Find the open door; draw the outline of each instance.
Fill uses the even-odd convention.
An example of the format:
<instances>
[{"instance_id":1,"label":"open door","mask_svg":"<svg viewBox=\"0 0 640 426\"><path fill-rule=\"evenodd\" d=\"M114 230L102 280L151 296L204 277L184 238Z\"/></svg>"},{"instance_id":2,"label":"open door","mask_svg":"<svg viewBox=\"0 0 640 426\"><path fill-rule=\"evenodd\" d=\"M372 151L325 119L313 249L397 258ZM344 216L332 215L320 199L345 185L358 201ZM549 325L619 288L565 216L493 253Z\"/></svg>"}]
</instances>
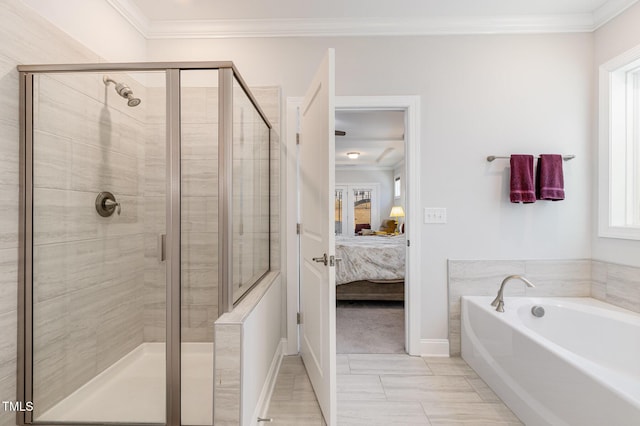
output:
<instances>
[{"instance_id":1,"label":"open door","mask_svg":"<svg viewBox=\"0 0 640 426\"><path fill-rule=\"evenodd\" d=\"M300 336L300 352L326 422L330 426L336 425L336 405L335 274L334 195L335 175L335 116L334 49L329 49L304 97L300 113L300 144L299 148L301 247L300 308L301 317Z\"/></svg>"}]
</instances>

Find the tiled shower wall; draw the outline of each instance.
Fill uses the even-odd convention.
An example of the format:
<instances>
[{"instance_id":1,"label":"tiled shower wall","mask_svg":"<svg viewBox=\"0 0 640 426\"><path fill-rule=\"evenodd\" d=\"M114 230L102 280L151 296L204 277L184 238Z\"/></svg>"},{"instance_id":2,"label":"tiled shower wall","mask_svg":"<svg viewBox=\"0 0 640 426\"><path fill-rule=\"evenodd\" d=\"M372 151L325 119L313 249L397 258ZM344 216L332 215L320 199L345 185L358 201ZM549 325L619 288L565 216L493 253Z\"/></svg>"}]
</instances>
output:
<instances>
[{"instance_id":1,"label":"tiled shower wall","mask_svg":"<svg viewBox=\"0 0 640 426\"><path fill-rule=\"evenodd\" d=\"M142 313L144 226L141 167L144 159L144 107L130 108L112 88L104 86L101 74L71 74L36 75L34 85L34 264L33 309L34 331L34 402L40 414L104 370L143 341ZM95 208L96 195L102 191L112 192L121 204L122 212L106 218L98 215ZM132 86L137 96L145 97L143 88L132 79L122 74L111 76Z\"/></svg>"},{"instance_id":2,"label":"tiled shower wall","mask_svg":"<svg viewBox=\"0 0 640 426\"><path fill-rule=\"evenodd\" d=\"M218 309L218 89L214 87L183 87L181 100L182 152L182 338L182 342L213 342L213 322L217 319ZM158 262L157 236L165 230L165 189L164 88L150 87L147 91L149 98L145 173L146 179L145 188L146 228L144 316L144 341L165 341L165 283L164 264ZM279 227L273 224L279 224L279 141L277 133L273 131L271 166L272 213L271 246L272 265L279 265ZM280 90L276 87L251 88L254 95L275 128L280 125ZM246 257L243 265L251 265L252 257Z\"/></svg>"},{"instance_id":3,"label":"tiled shower wall","mask_svg":"<svg viewBox=\"0 0 640 426\"><path fill-rule=\"evenodd\" d=\"M503 279L512 274L524 275L537 286L531 289L518 280L510 282L505 286L505 296L528 296L591 297L640 313L640 268L626 266L589 260L507 260L503 261L485 260L448 260L449 316L449 332L450 354L454 356L460 356L461 329L460 314L461 296L495 296Z\"/></svg>"},{"instance_id":4,"label":"tiled shower wall","mask_svg":"<svg viewBox=\"0 0 640 426\"><path fill-rule=\"evenodd\" d=\"M37 385L48 383L39 390L42 403L38 408L42 410L52 403L53 393L62 392L110 363L118 350L126 350L127 345L141 339L139 327L122 328L131 317L128 312L107 309L104 304L98 312L102 317L112 319L111 326L104 327L98 324L97 316L84 318L95 306L82 304L92 292L103 299L119 303L112 289L118 287L129 296L127 308L139 289L116 269L94 269L89 265L97 261L93 251L98 240L108 261L117 250L132 254L142 241L137 236L137 187L129 187L125 195L128 207L123 212L119 226L97 226L90 229L92 218L83 214L93 207L96 193L89 194L99 179L113 179L109 182L120 189L137 179L128 169L116 177L100 167L83 179L105 154L123 160L126 168L137 161L136 153L111 146L105 149L98 149L96 144L102 135L100 130L109 124L104 110L104 86L100 80L90 88L83 87L87 81L70 83L75 87L58 100L62 105L54 106L47 97L69 86L69 80L49 80L41 110L34 111L44 119L36 135L40 147L54 159L88 156L88 163L72 170L43 169L37 180L36 197L50 204L49 210L36 206L36 218L42 226L35 230L39 245L35 250L39 260L35 272L42 285L36 289L37 306L34 318L39 328L35 350L43 351L35 359L42 374L35 377ZM0 319L0 400L6 401L16 400L17 289L19 197L18 74L15 66L20 63L99 62L100 58L35 14L18 0L7 0L0 3L0 171L0 196L3 201L0 211ZM93 119L94 129L82 120L73 127L55 121L71 102L79 102L76 110L99 115ZM123 126L137 126L135 117L123 117L108 99L112 123L123 118ZM59 317L61 311L72 304L81 308L63 323L42 319ZM0 426L15 425L15 414L0 409ZM60 255L67 255L75 261L64 274L56 259L61 259ZM63 224L78 220L78 225L73 234L67 233ZM138 259L131 259L125 270L133 269ZM120 239L122 233L133 234L134 238ZM103 343L111 339L108 349ZM96 119L104 112L103 121ZM49 266L50 273L41 274ZM111 340L114 334L121 340ZM70 356L62 361L63 353ZM78 268L84 262L86 268ZM70 369L72 362L77 368Z\"/></svg>"},{"instance_id":5,"label":"tiled shower wall","mask_svg":"<svg viewBox=\"0 0 640 426\"><path fill-rule=\"evenodd\" d=\"M19 100L17 63L49 63L100 62L99 57L37 15L17 0L3 0L0 5L0 89L0 197L3 201L0 207L0 331L0 401L15 401L16 393L17 290L19 195ZM58 213L64 208L73 209L72 203L83 202L67 193L61 199L51 190L46 192ZM0 409L0 425L5 426L15 425L15 414ZM86 332L83 324L74 324L76 336ZM62 367L57 357L50 360L52 366ZM88 347L79 347L78 352L87 353ZM88 254L78 246L79 254ZM68 146L68 140L63 140L61 145ZM49 142L56 140L54 136L50 136ZM40 235L52 239L54 235ZM104 357L100 363L108 361ZM109 241L115 244L115 238Z\"/></svg>"}]
</instances>

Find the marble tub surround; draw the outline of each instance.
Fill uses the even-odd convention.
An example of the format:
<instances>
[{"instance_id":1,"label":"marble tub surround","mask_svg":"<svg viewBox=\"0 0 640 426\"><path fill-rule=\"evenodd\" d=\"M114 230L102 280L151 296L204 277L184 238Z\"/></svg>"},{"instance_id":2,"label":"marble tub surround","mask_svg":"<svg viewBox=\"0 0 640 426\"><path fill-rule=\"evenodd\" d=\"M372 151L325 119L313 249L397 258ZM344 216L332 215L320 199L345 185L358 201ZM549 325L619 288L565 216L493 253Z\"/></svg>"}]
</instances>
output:
<instances>
[{"instance_id":1,"label":"marble tub surround","mask_svg":"<svg viewBox=\"0 0 640 426\"><path fill-rule=\"evenodd\" d=\"M592 287L591 296L596 299L636 312L640 313L640 268L605 262L594 260L592 263Z\"/></svg>"},{"instance_id":2,"label":"marble tub surround","mask_svg":"<svg viewBox=\"0 0 640 426\"><path fill-rule=\"evenodd\" d=\"M450 356L460 356L461 326L461 320L460 298L464 295L491 296L496 295L502 281L506 276L516 274L526 276L536 287L532 288L526 287L524 283L515 280L506 284L504 292L504 296L548 296L587 297L591 296L592 264L591 260L583 259L576 260L507 260L503 261L489 260L448 260L449 289L449 334Z\"/></svg>"}]
</instances>

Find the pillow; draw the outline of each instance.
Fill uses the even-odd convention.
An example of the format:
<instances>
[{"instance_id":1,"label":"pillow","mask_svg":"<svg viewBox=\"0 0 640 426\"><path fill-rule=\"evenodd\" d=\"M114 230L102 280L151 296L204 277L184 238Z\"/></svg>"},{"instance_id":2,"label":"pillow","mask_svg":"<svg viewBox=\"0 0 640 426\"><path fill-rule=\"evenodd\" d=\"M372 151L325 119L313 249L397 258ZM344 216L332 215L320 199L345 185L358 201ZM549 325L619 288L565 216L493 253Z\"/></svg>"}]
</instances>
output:
<instances>
[{"instance_id":1,"label":"pillow","mask_svg":"<svg viewBox=\"0 0 640 426\"><path fill-rule=\"evenodd\" d=\"M392 219L385 219L387 220L383 220L380 226L379 230L383 232L390 233L394 233L396 228L396 224L394 220Z\"/></svg>"}]
</instances>

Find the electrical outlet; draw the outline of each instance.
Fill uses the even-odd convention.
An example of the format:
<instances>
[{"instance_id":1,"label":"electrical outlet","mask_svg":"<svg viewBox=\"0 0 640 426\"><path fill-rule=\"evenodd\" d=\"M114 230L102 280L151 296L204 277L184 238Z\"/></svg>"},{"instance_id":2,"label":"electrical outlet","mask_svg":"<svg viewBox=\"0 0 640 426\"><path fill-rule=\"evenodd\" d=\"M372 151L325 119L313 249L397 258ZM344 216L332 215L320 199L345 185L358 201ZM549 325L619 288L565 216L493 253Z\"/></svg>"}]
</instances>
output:
<instances>
[{"instance_id":1,"label":"electrical outlet","mask_svg":"<svg viewBox=\"0 0 640 426\"><path fill-rule=\"evenodd\" d=\"M443 224L447 223L447 212L446 208L424 208L424 223L434 223Z\"/></svg>"}]
</instances>

